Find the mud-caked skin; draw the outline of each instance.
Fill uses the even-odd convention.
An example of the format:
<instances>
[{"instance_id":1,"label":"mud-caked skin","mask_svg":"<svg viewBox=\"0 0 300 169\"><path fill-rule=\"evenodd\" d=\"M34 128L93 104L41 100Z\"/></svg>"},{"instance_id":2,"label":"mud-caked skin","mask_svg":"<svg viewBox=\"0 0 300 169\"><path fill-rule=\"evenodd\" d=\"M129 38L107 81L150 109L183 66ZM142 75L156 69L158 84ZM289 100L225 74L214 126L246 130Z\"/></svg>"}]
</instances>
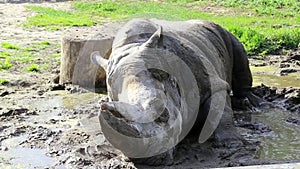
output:
<instances>
[{"instance_id":1,"label":"mud-caked skin","mask_svg":"<svg viewBox=\"0 0 300 169\"><path fill-rule=\"evenodd\" d=\"M120 149L127 155L138 161L147 162L153 165L171 163L172 159L171 149L183 138L191 135L199 137L199 143L205 142L213 133L214 145L230 147L241 145L243 139L234 131L230 94L232 90L234 98L241 99L248 98L251 104L257 106L261 100L251 93L252 79L245 50L242 44L230 33L218 25L210 22L196 20L175 22L152 19L134 19L126 24L118 33L114 40L111 53L108 61L98 56L92 59L106 70L109 102L102 103L100 121L103 132L112 145ZM178 131L180 135L172 133L172 143L168 142L162 138L151 143L151 139L143 142L145 147L150 146L142 151L152 150L151 145L172 144L165 150L153 152L153 156L142 156L138 153L131 153L135 146L130 146L131 141L126 141L126 137L143 138L150 138L162 132L171 139L169 130ZM192 114L192 107L198 105L196 115ZM179 117L181 117L179 125L173 125ZM119 138L116 133L123 133ZM187 87L181 85L189 85L194 87Z\"/></svg>"}]
</instances>

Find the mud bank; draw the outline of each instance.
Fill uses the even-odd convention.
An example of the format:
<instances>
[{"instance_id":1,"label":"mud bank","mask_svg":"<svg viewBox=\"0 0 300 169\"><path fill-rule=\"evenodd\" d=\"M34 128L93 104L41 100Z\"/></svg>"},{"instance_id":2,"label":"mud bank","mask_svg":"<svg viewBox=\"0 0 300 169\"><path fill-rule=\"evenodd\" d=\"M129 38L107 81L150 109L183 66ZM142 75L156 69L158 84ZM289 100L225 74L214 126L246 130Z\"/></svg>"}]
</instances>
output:
<instances>
[{"instance_id":1,"label":"mud bank","mask_svg":"<svg viewBox=\"0 0 300 169\"><path fill-rule=\"evenodd\" d=\"M77 86L68 85L64 86L43 81L37 81L35 77L26 77L20 76L19 79L0 86L1 101L0 108L0 168L18 166L22 168L47 168L51 167L72 168L154 168L147 166L136 165L108 143L102 134L97 115L99 111L99 101L107 99L105 93L101 94L92 93ZM226 147L215 145L213 139L202 145L187 139L180 143L175 152L174 164L163 168L186 167L192 168L207 167L217 167L244 166L258 164L270 164L288 162L296 162L300 160L298 145L300 140L298 135L300 131L299 122L299 95L300 89L292 88L275 88L262 85L253 89L255 93L278 106L258 112L235 111L235 126L244 139L242 146ZM162 165L155 168L162 168ZM36 78L41 78L42 74Z\"/></svg>"}]
</instances>

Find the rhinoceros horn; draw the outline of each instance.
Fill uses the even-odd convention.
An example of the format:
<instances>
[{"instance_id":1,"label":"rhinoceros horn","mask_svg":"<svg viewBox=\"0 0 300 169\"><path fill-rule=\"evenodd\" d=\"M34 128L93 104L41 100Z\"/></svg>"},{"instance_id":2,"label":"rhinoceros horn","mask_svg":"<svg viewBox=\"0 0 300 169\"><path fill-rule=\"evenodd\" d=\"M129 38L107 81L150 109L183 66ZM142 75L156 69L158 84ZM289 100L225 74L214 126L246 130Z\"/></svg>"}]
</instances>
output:
<instances>
[{"instance_id":1,"label":"rhinoceros horn","mask_svg":"<svg viewBox=\"0 0 300 169\"><path fill-rule=\"evenodd\" d=\"M91 57L91 62L96 65L101 66L105 71L107 70L108 60L104 58L101 56L99 51L96 51L92 52L92 53L90 57Z\"/></svg>"}]
</instances>

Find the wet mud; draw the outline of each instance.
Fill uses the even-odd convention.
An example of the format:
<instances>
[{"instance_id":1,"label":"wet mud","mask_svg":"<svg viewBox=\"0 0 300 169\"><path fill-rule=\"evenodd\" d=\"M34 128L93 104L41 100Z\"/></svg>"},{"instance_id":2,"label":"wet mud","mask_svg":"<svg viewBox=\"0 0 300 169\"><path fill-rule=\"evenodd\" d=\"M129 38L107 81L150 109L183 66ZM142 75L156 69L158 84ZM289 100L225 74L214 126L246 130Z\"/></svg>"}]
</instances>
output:
<instances>
[{"instance_id":1,"label":"wet mud","mask_svg":"<svg viewBox=\"0 0 300 169\"><path fill-rule=\"evenodd\" d=\"M1 96L0 113L0 167L7 167L18 166L18 168L133 168L152 168L154 167L135 164L128 158L108 143L103 134L97 116L99 112L99 101L108 99L105 94L93 93L76 86L68 85L61 87L54 87L59 85L50 83L46 85L34 82L34 78L20 84L29 84L27 85L15 85L14 81L2 86L0 92L9 91L7 95ZM203 144L196 143L191 139L185 139L178 145L175 151L174 162L168 166L158 166L154 168L181 168L218 167L241 166L260 164L278 163L299 161L300 150L298 149L300 128L299 123L299 89L293 88L275 88L262 85L253 88L255 93L265 99L275 104L275 108L263 109L257 112L235 111L235 126L237 130L243 137L243 145L235 147L224 147L215 145L213 139ZM31 87L36 86L34 91Z\"/></svg>"},{"instance_id":2,"label":"wet mud","mask_svg":"<svg viewBox=\"0 0 300 169\"><path fill-rule=\"evenodd\" d=\"M7 83L0 85L0 168L113 168L196 168L219 167L242 166L258 164L266 164L300 162L300 151L299 147L300 141L300 90L299 81L300 77L297 65L299 66L299 53L295 52L290 55L284 56L271 56L265 60L251 59L251 68L253 73L255 86L253 92L273 104L272 108L261 109L255 112L235 110L234 115L234 124L237 131L243 138L243 144L238 146L226 147L216 145L213 138L203 144L195 143L192 138L183 140L177 147L174 153L173 163L167 166L148 166L136 164L108 143L103 134L98 120L99 102L107 99L105 92L99 93L94 93L80 87L71 85L60 85L54 83L59 71L48 71L37 73L20 72L15 70L0 72L0 77L8 79ZM58 42L62 32L41 33L37 32L25 32L17 34L30 42L37 39L37 35L45 34L50 42ZM15 39L8 39L14 36L7 34L22 29L11 23L6 25L3 20L3 28L13 30L4 34L1 40L9 40L13 43L18 41ZM25 8L10 4L16 14L20 14L22 21L27 17L23 13ZM6 14L10 12L6 6L0 7L4 9ZM53 70L57 70L59 65L54 63ZM269 77L270 81L264 82L265 77ZM20 13L17 9L23 9Z\"/></svg>"}]
</instances>

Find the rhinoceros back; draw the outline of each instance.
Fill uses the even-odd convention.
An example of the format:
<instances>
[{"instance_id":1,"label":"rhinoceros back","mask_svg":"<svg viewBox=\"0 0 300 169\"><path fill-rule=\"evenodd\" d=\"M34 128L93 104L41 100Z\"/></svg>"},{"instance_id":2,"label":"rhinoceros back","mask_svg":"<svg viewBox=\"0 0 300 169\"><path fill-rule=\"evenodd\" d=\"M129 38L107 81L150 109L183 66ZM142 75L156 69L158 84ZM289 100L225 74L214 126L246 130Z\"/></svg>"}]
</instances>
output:
<instances>
[{"instance_id":1,"label":"rhinoceros back","mask_svg":"<svg viewBox=\"0 0 300 169\"><path fill-rule=\"evenodd\" d=\"M221 33L226 32L219 32L223 29L217 25L210 22L194 20L186 21L166 21L154 19L134 19L126 24L119 32L116 37L113 44L113 49L117 49L124 46L134 44L141 45L147 41L160 26L162 27L162 40L156 47L173 53L181 58L189 67L192 71L197 81L201 98L201 102L208 98L213 92L226 89L229 90L229 84L231 83L232 61L232 54L228 52L227 47L223 39ZM179 69L174 71L180 71ZM210 88L213 86L214 89Z\"/></svg>"}]
</instances>

